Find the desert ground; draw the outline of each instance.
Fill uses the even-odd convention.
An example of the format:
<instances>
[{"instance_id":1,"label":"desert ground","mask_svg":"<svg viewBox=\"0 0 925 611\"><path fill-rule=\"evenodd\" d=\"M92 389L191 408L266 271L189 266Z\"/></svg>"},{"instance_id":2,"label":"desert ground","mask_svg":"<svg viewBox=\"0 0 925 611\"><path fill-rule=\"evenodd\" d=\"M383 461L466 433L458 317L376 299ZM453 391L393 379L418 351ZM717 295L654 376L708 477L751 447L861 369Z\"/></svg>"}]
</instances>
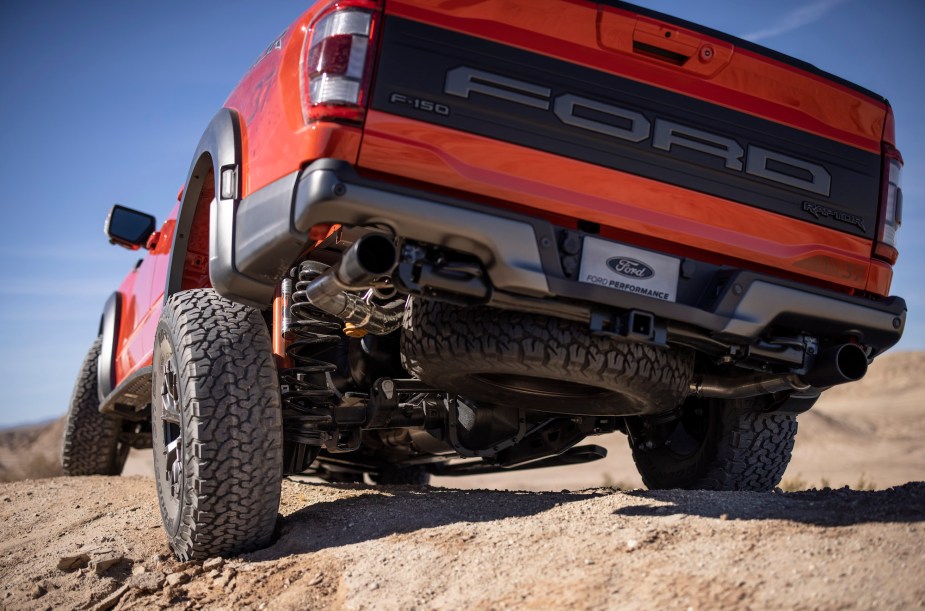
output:
<instances>
[{"instance_id":1,"label":"desert ground","mask_svg":"<svg viewBox=\"0 0 925 611\"><path fill-rule=\"evenodd\" d=\"M171 558L161 528L147 453L135 453L122 478L34 478L55 476L60 421L0 433L0 500L0 609L199 609L454 609L789 608L925 608L925 387L925 353L906 352L879 358L864 381L829 391L812 411L802 415L793 460L780 490L769 494L642 490L622 435L589 440L607 446L609 458L588 465L469 478L435 478L432 487L337 485L291 480L285 481L277 537L272 547L239 557L181 564Z\"/></svg>"}]
</instances>

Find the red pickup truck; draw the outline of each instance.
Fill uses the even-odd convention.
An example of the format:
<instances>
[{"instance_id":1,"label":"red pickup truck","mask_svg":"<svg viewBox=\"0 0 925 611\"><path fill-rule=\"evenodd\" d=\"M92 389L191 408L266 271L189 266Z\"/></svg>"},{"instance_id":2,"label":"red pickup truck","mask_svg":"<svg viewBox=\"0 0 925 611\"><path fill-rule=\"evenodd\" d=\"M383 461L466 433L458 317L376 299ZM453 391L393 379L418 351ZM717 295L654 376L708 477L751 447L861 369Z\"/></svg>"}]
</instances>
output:
<instances>
[{"instance_id":1,"label":"red pickup truck","mask_svg":"<svg viewBox=\"0 0 925 611\"><path fill-rule=\"evenodd\" d=\"M906 302L889 294L902 206L893 115L885 98L804 63L740 39L621 2L578 0L450 2L434 0L345 0L316 3L266 48L203 133L178 202L159 229L152 216L116 205L105 224L111 242L147 253L105 305L98 334L78 377L64 441L63 462L68 474L119 473L129 447L153 447L158 495L169 540L179 558L195 559L265 546L273 534L283 474L310 473L332 482L426 483L431 474L458 475L579 463L604 457L599 445L579 445L586 437L622 432L647 486L770 491L789 463L798 414L810 408L825 388L862 378L870 362L901 339Z\"/></svg>"}]
</instances>

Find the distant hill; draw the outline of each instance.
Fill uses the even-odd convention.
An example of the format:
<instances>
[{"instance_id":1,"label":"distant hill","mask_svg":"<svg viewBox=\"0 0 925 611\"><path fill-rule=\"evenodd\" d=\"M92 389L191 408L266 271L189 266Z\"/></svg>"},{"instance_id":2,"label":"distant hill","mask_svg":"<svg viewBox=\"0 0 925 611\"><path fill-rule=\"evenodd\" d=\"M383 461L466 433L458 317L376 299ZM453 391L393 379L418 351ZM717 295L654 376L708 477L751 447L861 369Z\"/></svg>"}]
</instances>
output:
<instances>
[{"instance_id":1,"label":"distant hill","mask_svg":"<svg viewBox=\"0 0 925 611\"><path fill-rule=\"evenodd\" d=\"M0 430L0 481L14 481L22 479L61 476L60 459L60 450L64 427L64 419L60 418L48 422L9 428Z\"/></svg>"},{"instance_id":2,"label":"distant hill","mask_svg":"<svg viewBox=\"0 0 925 611\"><path fill-rule=\"evenodd\" d=\"M869 369L868 374L858 383L839 386L833 388L826 392L825 396L827 400L865 396L876 396L885 392L889 393L925 391L925 351L902 351L888 353L877 359Z\"/></svg>"},{"instance_id":3,"label":"distant hill","mask_svg":"<svg viewBox=\"0 0 925 611\"><path fill-rule=\"evenodd\" d=\"M925 479L925 418L925 351L890 353L878 359L862 381L828 390L813 409L799 417L799 428L793 460L784 478L793 487L804 485L851 485L855 487L883 487ZM613 483L626 487L641 486L623 435L590 438L585 442L604 445L609 451L608 458L587 465L463 478L435 478L435 483L441 486L518 488L540 490L578 489ZM60 475L59 456L64 424L63 418L49 422L0 430L0 482ZM150 474L151 451L133 451L126 468L126 474Z\"/></svg>"}]
</instances>

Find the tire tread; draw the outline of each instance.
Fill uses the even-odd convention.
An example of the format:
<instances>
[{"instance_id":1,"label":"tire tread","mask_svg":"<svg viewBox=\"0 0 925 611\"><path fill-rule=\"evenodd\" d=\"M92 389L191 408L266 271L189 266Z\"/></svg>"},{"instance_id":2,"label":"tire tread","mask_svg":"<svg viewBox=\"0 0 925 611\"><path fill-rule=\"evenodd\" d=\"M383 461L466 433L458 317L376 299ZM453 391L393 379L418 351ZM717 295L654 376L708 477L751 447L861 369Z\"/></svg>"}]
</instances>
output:
<instances>
[{"instance_id":1,"label":"tire tread","mask_svg":"<svg viewBox=\"0 0 925 611\"><path fill-rule=\"evenodd\" d=\"M98 391L98 363L103 338L98 337L91 346L83 362L73 390L66 421L62 445L61 460L64 474L70 476L107 475L120 475L126 457L119 447L119 437L121 430L121 419L104 414L99 411L100 401Z\"/></svg>"},{"instance_id":2,"label":"tire tread","mask_svg":"<svg viewBox=\"0 0 925 611\"><path fill-rule=\"evenodd\" d=\"M634 461L645 485L652 489L679 488L736 491L770 491L779 484L790 461L797 431L796 415L761 412L761 408L766 398L759 397L725 402L719 401L709 409L722 411L714 415L715 425L695 459L684 461L673 458L669 451L632 448Z\"/></svg>"},{"instance_id":3,"label":"tire tread","mask_svg":"<svg viewBox=\"0 0 925 611\"><path fill-rule=\"evenodd\" d=\"M607 389L647 405L652 413L674 408L686 393L693 370L693 355L689 351L660 348L638 342L624 341L590 333L586 325L562 319L485 307L461 307L436 301L413 298L405 316L401 350L404 367L413 375L431 384L477 399L477 383L467 376L488 372L507 373L554 379Z\"/></svg>"},{"instance_id":4,"label":"tire tread","mask_svg":"<svg viewBox=\"0 0 925 611\"><path fill-rule=\"evenodd\" d=\"M180 389L181 407L186 504L180 507L181 522L170 543L181 560L200 560L219 555L227 556L267 546L272 537L281 495L282 461L282 418L278 386L269 335L260 313L254 309L225 299L210 289L196 289L172 295L165 306L158 332L171 333L182 385ZM159 498L166 525L167 519L159 478Z\"/></svg>"}]
</instances>

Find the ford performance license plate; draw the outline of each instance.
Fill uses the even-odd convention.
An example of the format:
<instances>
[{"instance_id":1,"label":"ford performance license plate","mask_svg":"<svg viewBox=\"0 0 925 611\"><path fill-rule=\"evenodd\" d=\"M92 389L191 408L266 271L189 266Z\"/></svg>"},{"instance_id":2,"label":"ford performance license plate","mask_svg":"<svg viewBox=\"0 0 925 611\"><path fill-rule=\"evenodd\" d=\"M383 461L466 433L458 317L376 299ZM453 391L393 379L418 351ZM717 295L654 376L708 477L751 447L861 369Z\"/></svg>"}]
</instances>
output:
<instances>
[{"instance_id":1,"label":"ford performance license plate","mask_svg":"<svg viewBox=\"0 0 925 611\"><path fill-rule=\"evenodd\" d=\"M593 237L584 237L579 281L673 302L676 300L680 261L676 258Z\"/></svg>"}]
</instances>

